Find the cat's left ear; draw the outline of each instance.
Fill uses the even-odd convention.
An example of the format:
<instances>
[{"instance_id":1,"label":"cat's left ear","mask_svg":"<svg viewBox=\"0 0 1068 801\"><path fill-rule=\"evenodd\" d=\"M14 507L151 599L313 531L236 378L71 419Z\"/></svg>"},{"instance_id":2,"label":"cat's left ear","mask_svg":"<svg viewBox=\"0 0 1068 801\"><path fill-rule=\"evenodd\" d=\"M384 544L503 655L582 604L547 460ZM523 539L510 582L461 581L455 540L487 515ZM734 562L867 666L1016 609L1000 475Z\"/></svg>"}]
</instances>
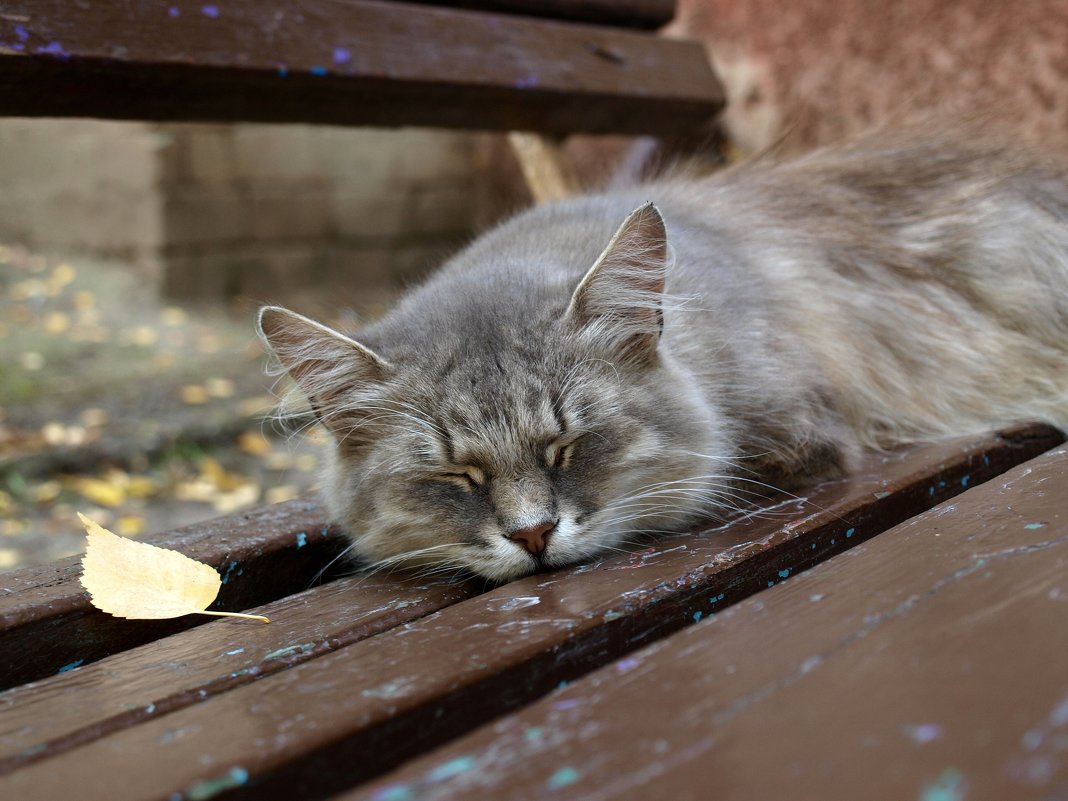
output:
<instances>
[{"instance_id":1,"label":"cat's left ear","mask_svg":"<svg viewBox=\"0 0 1068 801\"><path fill-rule=\"evenodd\" d=\"M569 321L608 350L619 361L643 365L654 358L663 326L662 299L668 255L667 235L663 219L653 203L648 203L633 212L626 218L592 268L586 274L574 292L566 313Z\"/></svg>"}]
</instances>

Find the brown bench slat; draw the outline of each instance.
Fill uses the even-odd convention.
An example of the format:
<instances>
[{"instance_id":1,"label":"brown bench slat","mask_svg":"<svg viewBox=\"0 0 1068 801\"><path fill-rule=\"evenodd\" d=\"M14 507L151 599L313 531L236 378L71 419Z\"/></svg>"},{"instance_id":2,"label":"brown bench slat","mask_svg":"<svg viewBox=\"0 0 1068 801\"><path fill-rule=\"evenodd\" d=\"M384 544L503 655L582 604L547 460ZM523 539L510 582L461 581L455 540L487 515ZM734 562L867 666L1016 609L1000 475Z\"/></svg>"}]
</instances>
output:
<instances>
[{"instance_id":1,"label":"brown bench slat","mask_svg":"<svg viewBox=\"0 0 1068 801\"><path fill-rule=\"evenodd\" d=\"M266 678L34 764L0 780L0 795L28 800L60 797L76 785L81 798L115 800L166 797L172 792L201 796L209 787L216 798L318 798L374 776L423 751L548 692L561 681L571 679L826 558L946 497L999 473L1063 438L1051 429L1040 426L874 458L864 474L819 488L801 508L790 508L791 522L772 517L746 520L700 535L669 538L648 550L565 571L524 579ZM129 770L130 766L150 765L152 770Z\"/></svg>"},{"instance_id":2,"label":"brown bench slat","mask_svg":"<svg viewBox=\"0 0 1068 801\"><path fill-rule=\"evenodd\" d=\"M0 17L0 116L85 116L123 119L291 122L389 126L406 125L555 132L668 133L695 129L710 121L724 100L701 45L623 30L374 0L306 0L298 5L278 0L237 0L216 4L195 0L177 0L164 4L131 4L117 0L72 4L63 0L11 0Z\"/></svg>"},{"instance_id":3,"label":"brown bench slat","mask_svg":"<svg viewBox=\"0 0 1068 801\"><path fill-rule=\"evenodd\" d=\"M523 15L643 29L656 29L670 22L675 14L676 0L412 0L424 4Z\"/></svg>"},{"instance_id":4,"label":"brown bench slat","mask_svg":"<svg viewBox=\"0 0 1068 801\"><path fill-rule=\"evenodd\" d=\"M349 577L255 608L272 619L271 625L249 625L219 620L104 659L98 663L0 693L0 774L32 761L46 758L114 731L195 703L428 614L478 593L484 583L472 581L461 583L403 581L395 577Z\"/></svg>"},{"instance_id":5,"label":"brown bench slat","mask_svg":"<svg viewBox=\"0 0 1068 801\"><path fill-rule=\"evenodd\" d=\"M518 713L417 761L345 799L527 799L550 793L560 799L988 799L992 801L1061 798L1068 783L1068 506L1068 450L1062 447L900 526L794 580L610 666Z\"/></svg>"},{"instance_id":6,"label":"brown bench slat","mask_svg":"<svg viewBox=\"0 0 1068 801\"><path fill-rule=\"evenodd\" d=\"M80 583L80 555L47 565L0 574L0 690L55 674L62 669L90 663L102 657L207 622L210 618L195 616L159 621L134 621L119 619L93 609ZM316 502L301 498L250 512L227 516L193 526L141 538L153 544L173 548L219 569L225 579L218 598L211 608L238 611L307 589L316 579L317 574L345 547L341 537L329 531L325 513Z\"/></svg>"}]
</instances>

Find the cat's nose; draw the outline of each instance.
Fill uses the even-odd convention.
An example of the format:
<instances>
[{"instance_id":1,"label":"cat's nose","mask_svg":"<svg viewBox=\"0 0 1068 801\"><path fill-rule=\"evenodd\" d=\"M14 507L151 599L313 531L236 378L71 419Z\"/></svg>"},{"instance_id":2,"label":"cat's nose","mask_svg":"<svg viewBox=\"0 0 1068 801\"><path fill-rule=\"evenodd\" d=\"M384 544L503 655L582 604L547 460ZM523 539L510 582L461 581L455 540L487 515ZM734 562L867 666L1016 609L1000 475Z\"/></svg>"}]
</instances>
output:
<instances>
[{"instance_id":1,"label":"cat's nose","mask_svg":"<svg viewBox=\"0 0 1068 801\"><path fill-rule=\"evenodd\" d=\"M548 538L557 525L558 519L528 527L511 531L505 536L521 545L530 553L536 556L541 554L545 550Z\"/></svg>"}]
</instances>

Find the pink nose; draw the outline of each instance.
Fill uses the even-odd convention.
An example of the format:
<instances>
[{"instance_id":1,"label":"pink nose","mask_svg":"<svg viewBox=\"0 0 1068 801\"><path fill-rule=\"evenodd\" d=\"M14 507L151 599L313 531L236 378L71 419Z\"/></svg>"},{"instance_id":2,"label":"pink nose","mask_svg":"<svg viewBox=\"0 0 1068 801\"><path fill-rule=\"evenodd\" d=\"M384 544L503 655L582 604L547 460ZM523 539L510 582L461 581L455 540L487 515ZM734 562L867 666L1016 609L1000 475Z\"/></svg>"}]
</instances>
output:
<instances>
[{"instance_id":1,"label":"pink nose","mask_svg":"<svg viewBox=\"0 0 1068 801\"><path fill-rule=\"evenodd\" d=\"M521 545L531 554L539 556L545 549L548 538L558 521L554 520L525 528L508 532L507 537Z\"/></svg>"}]
</instances>

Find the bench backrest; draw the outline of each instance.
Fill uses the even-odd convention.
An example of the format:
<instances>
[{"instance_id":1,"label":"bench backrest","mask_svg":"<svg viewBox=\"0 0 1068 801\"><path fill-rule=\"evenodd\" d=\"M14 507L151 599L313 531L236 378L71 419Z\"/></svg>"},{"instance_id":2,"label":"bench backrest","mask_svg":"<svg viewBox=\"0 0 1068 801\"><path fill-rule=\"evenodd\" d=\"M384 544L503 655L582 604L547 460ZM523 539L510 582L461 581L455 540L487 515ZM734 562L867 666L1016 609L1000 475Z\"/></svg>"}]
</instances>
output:
<instances>
[{"instance_id":1,"label":"bench backrest","mask_svg":"<svg viewBox=\"0 0 1068 801\"><path fill-rule=\"evenodd\" d=\"M670 18L675 3L664 0L472 0L435 4L355 0L309 0L296 4L280 0L173 0L169 3L133 4L116 0L74 4L64 0L11 0L0 12L0 115L78 117L151 120L296 122L384 126L410 125L565 133L675 134L707 124L723 104L723 93L701 46L619 26L655 27Z\"/></svg>"}]
</instances>

